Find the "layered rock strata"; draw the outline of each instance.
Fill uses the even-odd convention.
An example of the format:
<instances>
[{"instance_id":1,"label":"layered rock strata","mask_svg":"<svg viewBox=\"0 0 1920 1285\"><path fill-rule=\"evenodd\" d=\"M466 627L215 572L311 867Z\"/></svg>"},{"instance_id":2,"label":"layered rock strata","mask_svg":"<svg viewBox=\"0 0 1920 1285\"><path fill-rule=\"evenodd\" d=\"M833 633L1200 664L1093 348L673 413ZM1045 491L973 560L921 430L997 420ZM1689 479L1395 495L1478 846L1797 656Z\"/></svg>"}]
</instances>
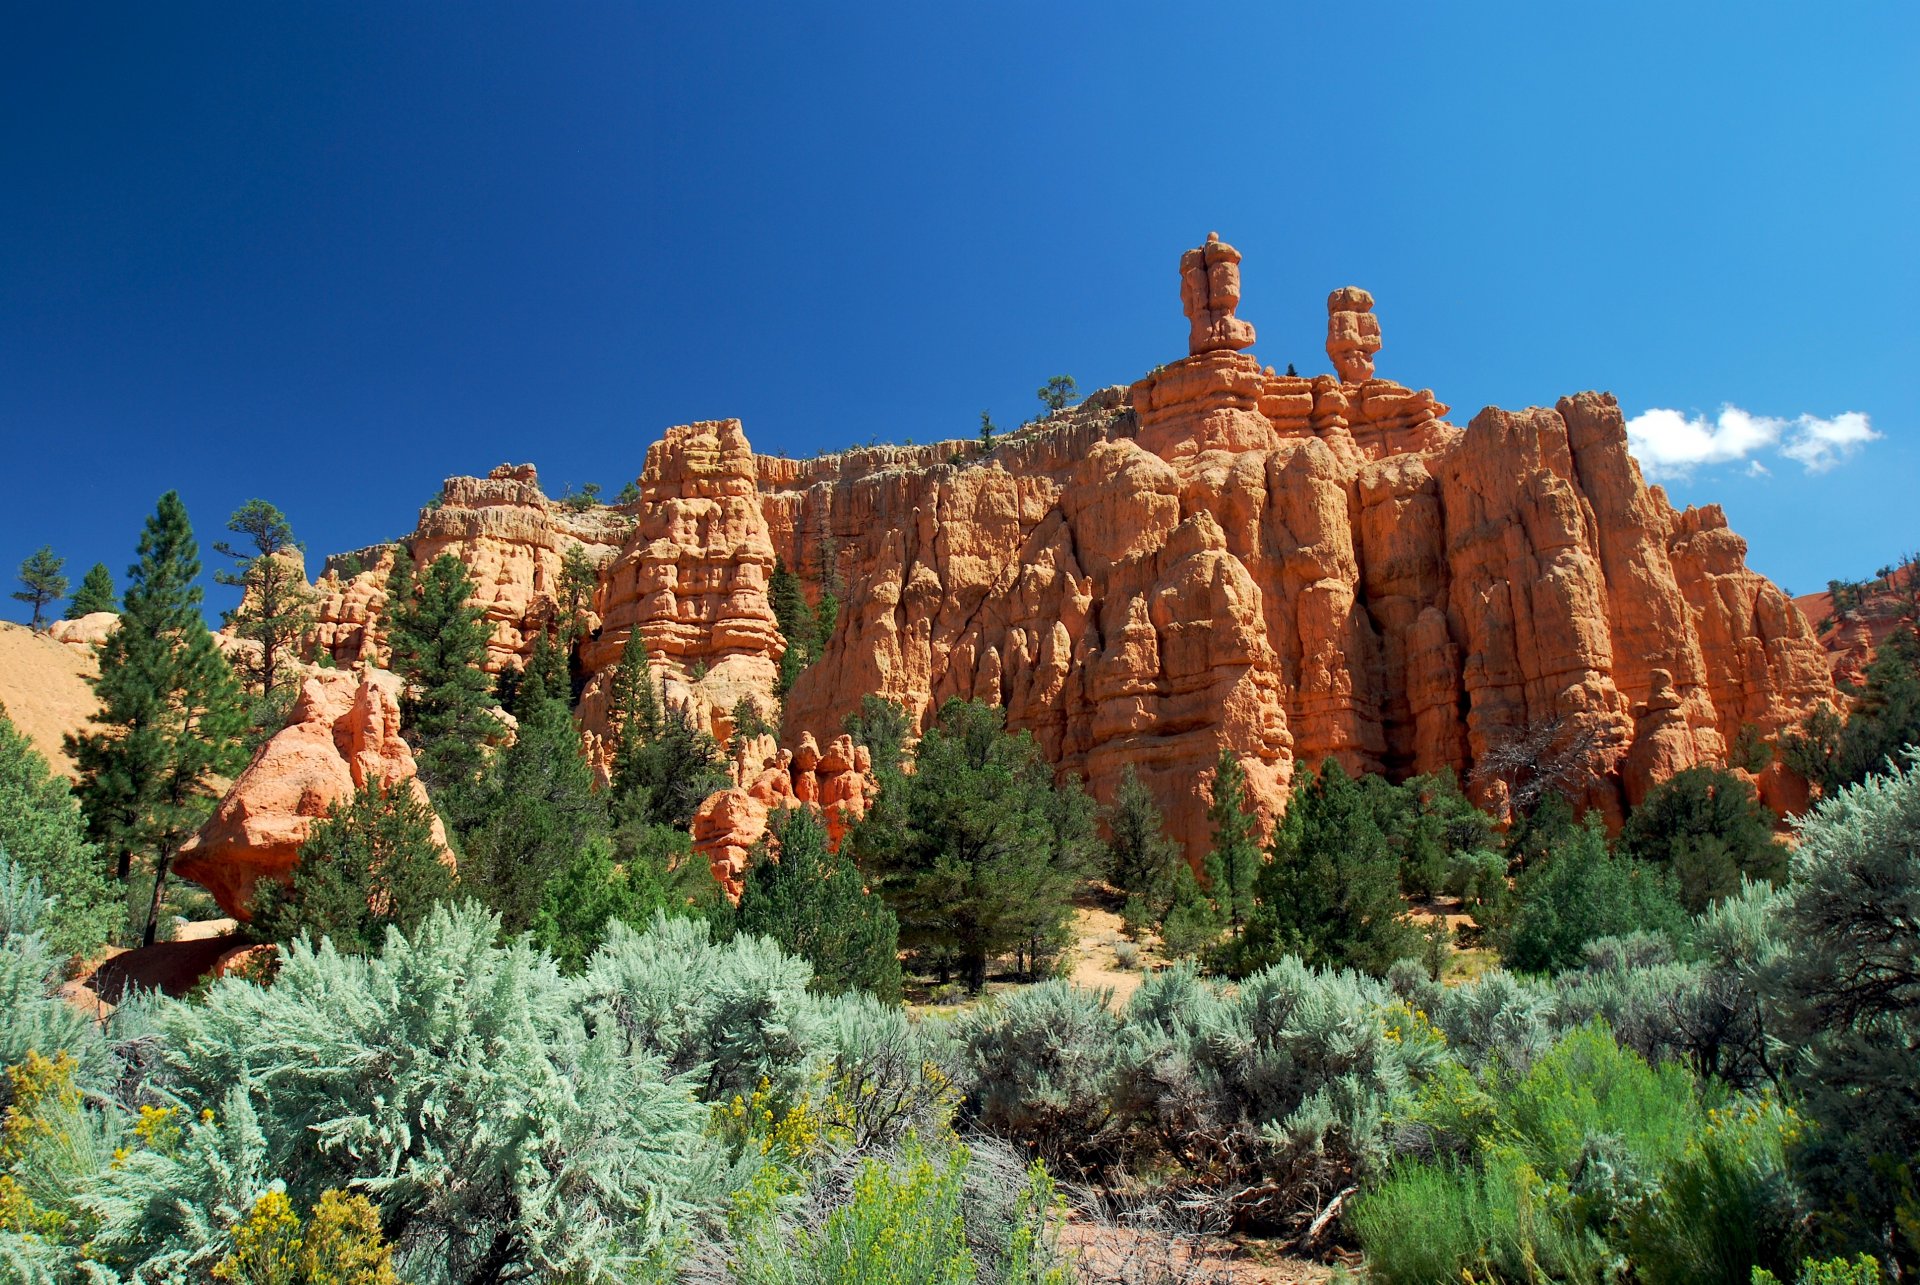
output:
<instances>
[{"instance_id":1,"label":"layered rock strata","mask_svg":"<svg viewBox=\"0 0 1920 1285\"><path fill-rule=\"evenodd\" d=\"M754 456L737 420L676 427L649 451L633 525L602 574L595 608L604 621L580 651L586 727L603 727L605 676L637 628L671 697L695 704L722 737L741 696L769 710L782 643L765 592L777 556L817 594L830 582L845 596L835 634L785 699L786 744L798 755L798 728L836 728L868 692L903 702L919 726L950 696L992 701L1058 765L1106 797L1129 764L1156 793L1177 836L1199 854L1211 768L1223 748L1240 758L1266 816L1283 806L1296 760L1399 774L1453 769L1494 809L1550 766L1579 801L1613 818L1673 770L1723 758L1745 724L1771 734L1834 694L1823 655L1798 610L1744 563L1744 547L1716 508L1676 512L1628 456L1623 416L1611 396L1588 392L1528 411L1483 410L1462 430L1433 395L1376 375L1381 328L1371 295L1349 286L1328 296L1328 375L1280 376L1248 352L1254 329L1238 317L1240 254L1212 237L1179 263L1190 355L1011 434L983 456L970 442L857 450L803 461ZM418 533L480 566L502 663L512 663L538 613L532 570L554 518L530 480L454 480ZM703 825L716 867L735 872L751 808L798 796L792 766L763 761Z\"/></svg>"},{"instance_id":2,"label":"layered rock strata","mask_svg":"<svg viewBox=\"0 0 1920 1285\"><path fill-rule=\"evenodd\" d=\"M254 889L262 878L287 878L315 824L369 781L426 799L410 749L399 735L399 679L390 673L371 669L361 672L321 671L306 679L285 726L261 746L204 827L181 850L174 873L208 887L225 913L245 922L250 916ZM454 860L437 817L433 837L449 865Z\"/></svg>"}]
</instances>

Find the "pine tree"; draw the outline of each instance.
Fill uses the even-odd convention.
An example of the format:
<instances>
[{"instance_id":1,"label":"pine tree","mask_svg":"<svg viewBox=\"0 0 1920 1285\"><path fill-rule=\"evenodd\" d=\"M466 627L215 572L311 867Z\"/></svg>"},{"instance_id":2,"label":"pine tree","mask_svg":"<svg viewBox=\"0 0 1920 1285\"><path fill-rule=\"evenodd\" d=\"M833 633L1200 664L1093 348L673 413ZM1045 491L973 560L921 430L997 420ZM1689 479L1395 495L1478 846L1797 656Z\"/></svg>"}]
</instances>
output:
<instances>
[{"instance_id":1,"label":"pine tree","mask_svg":"<svg viewBox=\"0 0 1920 1285\"><path fill-rule=\"evenodd\" d=\"M215 541L214 550L236 561L235 569L215 571L215 581L242 589L241 604L224 614L225 623L240 637L258 644L259 657L239 662L244 677L266 697L273 697L283 677L282 655L297 647L313 623L315 598L304 577L300 557L305 547L296 539L284 515L273 505L256 497L231 514L227 530L247 538L247 543L238 548L224 541Z\"/></svg>"},{"instance_id":2,"label":"pine tree","mask_svg":"<svg viewBox=\"0 0 1920 1285\"><path fill-rule=\"evenodd\" d=\"M392 650L395 622L403 611L411 610L417 595L416 567L410 550L403 542L392 546L391 563L383 589L383 599L377 615L369 619L368 629L373 645L365 652L370 659L385 657L387 665L392 668Z\"/></svg>"},{"instance_id":3,"label":"pine tree","mask_svg":"<svg viewBox=\"0 0 1920 1285\"><path fill-rule=\"evenodd\" d=\"M1051 378L1037 390L1037 395L1049 414L1053 413L1065 408L1076 397L1076 382L1071 375L1058 375Z\"/></svg>"},{"instance_id":4,"label":"pine tree","mask_svg":"<svg viewBox=\"0 0 1920 1285\"><path fill-rule=\"evenodd\" d=\"M288 943L304 934L315 943L326 937L342 953L365 954L379 950L389 926L411 933L434 905L451 897L455 879L433 838L435 814L406 787L390 789L371 779L314 827L288 883L265 879L257 888L251 929L261 940Z\"/></svg>"},{"instance_id":5,"label":"pine tree","mask_svg":"<svg viewBox=\"0 0 1920 1285\"><path fill-rule=\"evenodd\" d=\"M124 921L124 899L106 876L97 848L86 839L86 822L65 778L55 775L43 758L0 710L0 853L11 859L25 875L36 878L51 904L42 931L49 946L62 955L86 957L106 943Z\"/></svg>"},{"instance_id":6,"label":"pine tree","mask_svg":"<svg viewBox=\"0 0 1920 1285\"><path fill-rule=\"evenodd\" d=\"M874 808L851 834L852 855L899 918L901 939L943 972L957 967L973 991L984 986L990 959L1056 937L1071 915L1071 897L1090 870L1090 851L1097 846L1086 806L1056 799L1052 774L1029 733L1006 734L999 709L956 699L945 704L918 748L914 774L890 776Z\"/></svg>"},{"instance_id":7,"label":"pine tree","mask_svg":"<svg viewBox=\"0 0 1920 1285\"><path fill-rule=\"evenodd\" d=\"M1207 878L1207 889L1219 913L1222 925L1236 935L1243 929L1254 907L1256 880L1263 864L1258 835L1258 817L1247 807L1247 778L1236 754L1223 747L1217 762L1211 802L1207 813L1213 842L1204 862Z\"/></svg>"},{"instance_id":8,"label":"pine tree","mask_svg":"<svg viewBox=\"0 0 1920 1285\"><path fill-rule=\"evenodd\" d=\"M610 693L610 725L613 739L610 778L616 816L645 810L645 747L660 736L663 721L659 691L655 684L643 634L637 624L630 629L620 661L614 673Z\"/></svg>"},{"instance_id":9,"label":"pine tree","mask_svg":"<svg viewBox=\"0 0 1920 1285\"><path fill-rule=\"evenodd\" d=\"M785 696L798 676L815 657L818 639L816 617L806 600L799 581L781 560L776 560L768 590L769 600L786 647L780 663L775 694Z\"/></svg>"},{"instance_id":10,"label":"pine tree","mask_svg":"<svg viewBox=\"0 0 1920 1285\"><path fill-rule=\"evenodd\" d=\"M868 748L873 770L882 777L900 772L906 757L905 748L912 724L905 707L900 703L869 693L862 696L859 712L844 716L842 726L857 743Z\"/></svg>"},{"instance_id":11,"label":"pine tree","mask_svg":"<svg viewBox=\"0 0 1920 1285\"><path fill-rule=\"evenodd\" d=\"M980 456L984 457L992 452L996 429L991 419L989 411L983 410L980 414L980 425L977 449Z\"/></svg>"},{"instance_id":12,"label":"pine tree","mask_svg":"<svg viewBox=\"0 0 1920 1285\"><path fill-rule=\"evenodd\" d=\"M480 795L460 875L462 887L499 913L504 930L517 933L534 927L550 881L564 872L588 843L609 843L612 834L605 799L594 787L593 773L583 754L580 736L565 700L551 695L542 671L531 666L522 681L513 712L519 724L514 742L500 755Z\"/></svg>"},{"instance_id":13,"label":"pine tree","mask_svg":"<svg viewBox=\"0 0 1920 1285\"><path fill-rule=\"evenodd\" d=\"M777 848L777 859L765 844L756 853L731 923L734 931L768 937L814 966L812 989L829 995L863 990L886 1002L897 1001L900 991L897 918L881 898L869 892L850 859L829 852L826 831L811 808L789 809L774 828L772 848Z\"/></svg>"},{"instance_id":14,"label":"pine tree","mask_svg":"<svg viewBox=\"0 0 1920 1285\"><path fill-rule=\"evenodd\" d=\"M1785 881L1788 851L1773 836L1773 815L1759 800L1751 784L1728 771L1702 766L1683 770L1653 789L1628 819L1617 842L1617 851L1628 857L1666 867L1674 877L1681 902L1690 913L1699 914L1712 903L1738 893L1746 880Z\"/></svg>"},{"instance_id":15,"label":"pine tree","mask_svg":"<svg viewBox=\"0 0 1920 1285\"><path fill-rule=\"evenodd\" d=\"M1246 924L1236 959L1242 972L1273 963L1286 954L1298 955L1308 965L1353 967L1382 976L1396 960L1419 956L1419 935L1407 919L1400 893L1398 859L1377 823L1367 789L1344 773L1336 759L1327 759L1312 778L1298 772L1286 812L1269 845L1270 859L1254 881L1258 904Z\"/></svg>"},{"instance_id":16,"label":"pine tree","mask_svg":"<svg viewBox=\"0 0 1920 1285\"><path fill-rule=\"evenodd\" d=\"M65 619L77 619L82 616L98 612L118 612L119 606L110 572L104 563L96 563L86 574L71 601L65 614Z\"/></svg>"},{"instance_id":17,"label":"pine tree","mask_svg":"<svg viewBox=\"0 0 1920 1285\"><path fill-rule=\"evenodd\" d=\"M68 579L62 574L64 559L57 557L50 546L42 546L20 564L18 575L24 589L13 593L13 599L29 603L32 607L31 628L37 632L42 628L45 607L65 596L69 585Z\"/></svg>"},{"instance_id":18,"label":"pine tree","mask_svg":"<svg viewBox=\"0 0 1920 1285\"><path fill-rule=\"evenodd\" d=\"M453 554L444 554L430 565L411 598L390 598L392 666L408 683L401 708L406 737L415 750L419 774L447 816L448 805L473 788L486 762L484 743L496 725L490 714L490 682L483 668L489 635L482 608L471 604L475 589L465 566ZM463 818L448 816L457 824Z\"/></svg>"},{"instance_id":19,"label":"pine tree","mask_svg":"<svg viewBox=\"0 0 1920 1285\"><path fill-rule=\"evenodd\" d=\"M186 511L175 491L162 496L139 541L139 561L130 569L121 624L99 648L100 673L91 683L101 707L95 732L69 738L91 834L126 882L136 853L150 855L154 879L143 940L152 944L166 877L173 856L211 810L213 778L238 771L243 754L239 738L246 718L241 692L201 617L200 561Z\"/></svg>"},{"instance_id":20,"label":"pine tree","mask_svg":"<svg viewBox=\"0 0 1920 1285\"><path fill-rule=\"evenodd\" d=\"M587 617L593 606L593 599L598 586L598 568L582 544L576 542L568 547L563 555L559 586L559 622L563 642L569 654L587 631Z\"/></svg>"},{"instance_id":21,"label":"pine tree","mask_svg":"<svg viewBox=\"0 0 1920 1285\"><path fill-rule=\"evenodd\" d=\"M1107 820L1109 831L1110 881L1127 896L1127 922L1137 930L1162 921L1172 905L1177 871L1187 864L1178 844L1165 835L1163 818L1150 792L1140 781L1131 763L1123 771Z\"/></svg>"}]
</instances>

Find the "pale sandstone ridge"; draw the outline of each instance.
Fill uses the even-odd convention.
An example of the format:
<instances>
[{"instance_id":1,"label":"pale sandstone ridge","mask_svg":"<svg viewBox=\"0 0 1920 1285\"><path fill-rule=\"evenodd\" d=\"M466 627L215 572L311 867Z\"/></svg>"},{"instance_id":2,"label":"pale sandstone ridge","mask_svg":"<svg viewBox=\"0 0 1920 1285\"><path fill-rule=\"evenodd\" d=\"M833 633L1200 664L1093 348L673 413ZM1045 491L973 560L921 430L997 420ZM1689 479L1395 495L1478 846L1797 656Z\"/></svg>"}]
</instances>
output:
<instances>
[{"instance_id":1,"label":"pale sandstone ridge","mask_svg":"<svg viewBox=\"0 0 1920 1285\"><path fill-rule=\"evenodd\" d=\"M902 701L921 727L948 696L986 699L1104 800L1128 765L1153 789L1190 854L1202 851L1211 771L1222 748L1239 757L1268 819L1284 805L1296 760L1403 775L1452 768L1488 806L1503 807L1513 781L1484 769L1525 742L1572 769L1569 791L1610 818L1680 767L1722 760L1745 723L1772 734L1834 694L1823 654L1797 609L1744 563L1745 547L1714 507L1677 513L1628 456L1623 416L1610 395L1585 392L1547 408L1483 411L1463 430L1434 395L1376 375L1382 335L1369 293L1347 286L1328 296L1328 349L1336 374L1282 376L1247 352L1255 332L1238 314L1240 253L1212 237L1180 259L1190 355L1006 437L982 458L970 442L860 449L801 462L754 455L737 420L675 427L648 452L641 502L596 520L633 523L599 579L596 628L577 658L588 683L580 714L591 740L604 731L606 675L636 627L647 641L657 679L723 737L742 696L769 710L782 645L765 592L776 555L817 594L829 580L845 589L837 631L785 701L786 744L798 754L801 729L838 728L867 692ZM454 481L414 542L454 550L480 570L501 664L518 663L542 618L533 568L564 525L522 469ZM755 824L795 790L792 768L760 759L701 823L703 850L734 881ZM1773 768L1760 781L1775 806L1791 805L1793 785Z\"/></svg>"},{"instance_id":2,"label":"pale sandstone ridge","mask_svg":"<svg viewBox=\"0 0 1920 1285\"><path fill-rule=\"evenodd\" d=\"M810 806L822 815L830 851L837 852L849 828L865 816L877 790L868 750L843 734L832 740L823 754L811 733L804 733L794 750L779 749L771 735L745 739L729 768L734 785L707 798L691 823L695 852L706 859L713 874L729 898L739 899L755 845L769 837L775 811Z\"/></svg>"},{"instance_id":3,"label":"pale sandstone ridge","mask_svg":"<svg viewBox=\"0 0 1920 1285\"><path fill-rule=\"evenodd\" d=\"M369 781L426 799L410 749L399 735L398 677L369 668L358 674L323 670L306 679L285 727L257 751L204 828L182 848L175 872L208 888L226 913L244 922L250 917L252 896L260 878L287 878L315 824ZM437 817L433 837L449 865L454 860Z\"/></svg>"},{"instance_id":4,"label":"pale sandstone ridge","mask_svg":"<svg viewBox=\"0 0 1920 1285\"><path fill-rule=\"evenodd\" d=\"M99 706L89 682L97 673L97 660L88 638L104 637L118 618L112 613L98 613L72 621L54 621L47 633L38 634L23 625L0 621L0 708L56 772L72 777L75 768L64 747L65 737L90 731Z\"/></svg>"}]
</instances>

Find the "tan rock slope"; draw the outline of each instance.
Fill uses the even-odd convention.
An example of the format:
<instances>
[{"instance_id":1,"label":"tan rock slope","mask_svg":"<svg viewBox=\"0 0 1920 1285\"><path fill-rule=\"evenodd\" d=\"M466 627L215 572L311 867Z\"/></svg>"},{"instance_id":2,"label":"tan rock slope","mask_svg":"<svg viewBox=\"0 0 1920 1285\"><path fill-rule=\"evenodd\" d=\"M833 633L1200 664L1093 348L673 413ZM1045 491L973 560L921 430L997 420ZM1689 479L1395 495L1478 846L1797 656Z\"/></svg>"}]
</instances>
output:
<instances>
[{"instance_id":1,"label":"tan rock slope","mask_svg":"<svg viewBox=\"0 0 1920 1285\"><path fill-rule=\"evenodd\" d=\"M64 737L89 727L99 707L87 680L98 672L92 649L85 641L63 642L61 636L77 636L74 627L97 618L90 616L78 621L56 621L49 633L37 634L20 625L0 621L0 708L57 772L72 776L75 769L63 746ZM100 613L109 622L118 620L109 613Z\"/></svg>"},{"instance_id":2,"label":"tan rock slope","mask_svg":"<svg viewBox=\"0 0 1920 1285\"><path fill-rule=\"evenodd\" d=\"M1745 547L1716 506L1677 512L1628 457L1623 416L1610 395L1584 392L1546 408L1483 411L1463 430L1433 394L1375 376L1383 335L1371 294L1350 286L1328 295L1328 356L1337 374L1281 376L1249 354L1255 329L1238 316L1240 254L1214 237L1179 260L1190 352L1125 389L1107 389L1006 439L983 459L969 442L856 450L802 462L753 455L737 420L677 427L649 451L638 505L574 517L541 498L529 468L452 481L413 539L419 558L450 549L474 566L495 632L494 664L516 664L541 626L567 540L607 557L595 604L602 621L579 657L589 681L581 715L590 732L605 718L597 681L639 627L674 698L693 702L723 737L742 694L769 708L781 645L764 590L776 554L817 593L830 575L847 597L834 635L788 696L783 722L797 751L799 729L836 729L867 692L901 700L922 723L950 695L990 700L1103 798L1130 764L1160 797L1174 832L1199 851L1210 771L1222 747L1239 756L1268 815L1283 806L1296 760L1403 774L1453 768L1495 809L1536 769L1551 766L1580 801L1614 818L1657 780L1693 762L1719 762L1746 723L1771 734L1834 693L1825 657L1798 609L1744 563ZM345 590L321 627L364 629L380 603ZM1776 770L1761 782L1777 803L1793 797Z\"/></svg>"}]
</instances>

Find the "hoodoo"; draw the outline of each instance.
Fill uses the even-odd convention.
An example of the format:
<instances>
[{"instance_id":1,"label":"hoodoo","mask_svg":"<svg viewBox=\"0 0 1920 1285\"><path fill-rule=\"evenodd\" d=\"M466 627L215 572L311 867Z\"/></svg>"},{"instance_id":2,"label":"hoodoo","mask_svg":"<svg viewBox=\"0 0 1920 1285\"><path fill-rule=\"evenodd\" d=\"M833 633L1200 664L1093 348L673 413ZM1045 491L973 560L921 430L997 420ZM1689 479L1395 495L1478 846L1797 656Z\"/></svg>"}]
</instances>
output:
<instances>
[{"instance_id":1,"label":"hoodoo","mask_svg":"<svg viewBox=\"0 0 1920 1285\"><path fill-rule=\"evenodd\" d=\"M869 692L903 703L919 725L950 695L1003 705L1010 728L1030 730L1060 772L1080 774L1103 799L1129 764L1158 796L1173 833L1200 852L1211 769L1223 747L1240 757L1263 813L1283 808L1295 764L1335 757L1351 770L1406 774L1451 768L1488 807L1544 782L1614 819L1658 780L1697 762L1721 763L1745 726L1773 734L1834 693L1823 653L1798 609L1744 562L1746 547L1714 506L1677 512L1628 455L1624 418L1610 394L1578 393L1549 408L1481 411L1463 430L1434 395L1376 375L1382 328L1370 293L1348 285L1328 295L1327 352L1334 374L1280 375L1251 355L1255 328L1239 317L1241 253L1212 235L1178 260L1189 355L1027 426L984 452L968 442L855 450L802 462L754 455L737 420L673 428L648 454L638 503L574 515L542 497L529 469L449 482L442 505L424 514L414 548L461 555L479 572L499 664L515 664L554 609L559 552L578 539L601 561L592 633L580 650L583 726L603 732L602 674L638 627L672 698L690 702L722 737L742 696L772 712L782 641L765 590L776 557L816 595L830 582L844 599L833 634L786 695L780 745L826 744ZM381 602L370 584L332 587L345 620L322 619L323 637L359 637ZM1795 785L1778 765L1761 772L1762 793L1784 807ZM742 791L777 762L736 764Z\"/></svg>"}]
</instances>

